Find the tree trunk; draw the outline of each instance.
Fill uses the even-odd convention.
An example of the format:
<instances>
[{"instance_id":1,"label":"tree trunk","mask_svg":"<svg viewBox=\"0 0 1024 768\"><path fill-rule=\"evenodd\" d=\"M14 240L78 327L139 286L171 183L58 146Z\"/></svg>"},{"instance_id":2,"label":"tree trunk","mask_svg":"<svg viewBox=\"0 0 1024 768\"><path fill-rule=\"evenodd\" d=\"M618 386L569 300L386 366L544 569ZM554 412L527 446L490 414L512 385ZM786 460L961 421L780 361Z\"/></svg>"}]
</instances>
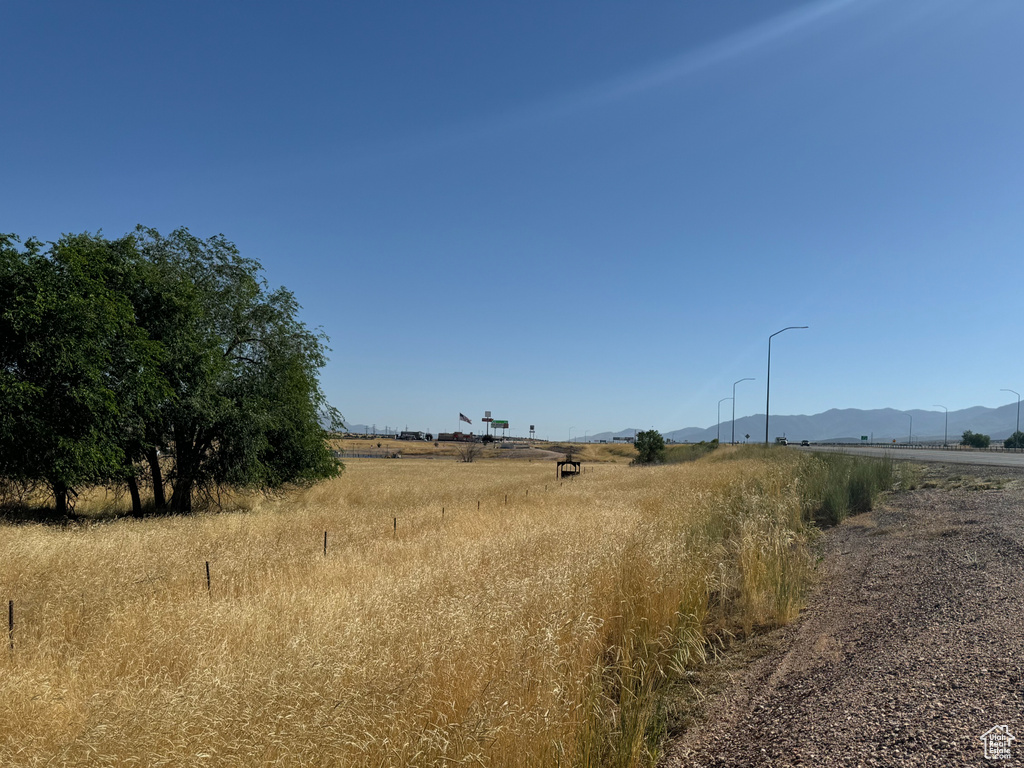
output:
<instances>
[{"instance_id":1,"label":"tree trunk","mask_svg":"<svg viewBox=\"0 0 1024 768\"><path fill-rule=\"evenodd\" d=\"M63 483L55 482L52 487L55 500L55 504L56 512L61 515L66 515L68 511L68 489Z\"/></svg>"},{"instance_id":2,"label":"tree trunk","mask_svg":"<svg viewBox=\"0 0 1024 768\"><path fill-rule=\"evenodd\" d=\"M191 425L174 428L175 476L171 501L171 511L180 514L190 514L192 510L192 497L198 479L201 475L202 461L211 438Z\"/></svg>"},{"instance_id":3,"label":"tree trunk","mask_svg":"<svg viewBox=\"0 0 1024 768\"><path fill-rule=\"evenodd\" d=\"M154 503L157 510L164 510L166 507L166 500L164 487L158 453L156 448L149 448L146 453L147 460L149 464L151 473L154 497Z\"/></svg>"},{"instance_id":4,"label":"tree trunk","mask_svg":"<svg viewBox=\"0 0 1024 768\"><path fill-rule=\"evenodd\" d=\"M172 511L179 514L190 514L192 511L192 500L191 496L193 483L191 478L179 473L179 477L175 480L172 494L171 505Z\"/></svg>"},{"instance_id":5,"label":"tree trunk","mask_svg":"<svg viewBox=\"0 0 1024 768\"><path fill-rule=\"evenodd\" d=\"M142 510L141 499L137 480L134 476L130 476L127 481L128 488L132 499L132 515L137 518L142 517Z\"/></svg>"}]
</instances>

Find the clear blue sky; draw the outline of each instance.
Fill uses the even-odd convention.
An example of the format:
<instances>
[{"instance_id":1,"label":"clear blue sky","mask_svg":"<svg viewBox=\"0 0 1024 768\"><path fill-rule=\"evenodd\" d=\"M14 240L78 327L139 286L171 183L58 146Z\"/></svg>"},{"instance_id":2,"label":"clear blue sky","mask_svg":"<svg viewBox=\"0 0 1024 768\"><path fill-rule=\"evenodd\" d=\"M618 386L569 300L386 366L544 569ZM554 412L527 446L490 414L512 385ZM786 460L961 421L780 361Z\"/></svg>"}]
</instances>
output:
<instances>
[{"instance_id":1,"label":"clear blue sky","mask_svg":"<svg viewBox=\"0 0 1024 768\"><path fill-rule=\"evenodd\" d=\"M1000 388L1024 389L1021 337L1024 218L1024 6L1020 0L717 0L713 2L64 2L9 0L0 5L0 230L47 240L85 230L120 236L140 222L166 232L183 224L202 237L221 232L264 265L269 282L295 291L308 325L324 327L334 352L322 378L326 393L349 421L440 431L456 429L460 410L478 422L484 410L553 439L611 428L711 426L737 378L737 416L764 412L767 336L789 324L811 327L777 336L772 345L772 414L810 414L833 408L997 406L1016 399Z\"/></svg>"}]
</instances>

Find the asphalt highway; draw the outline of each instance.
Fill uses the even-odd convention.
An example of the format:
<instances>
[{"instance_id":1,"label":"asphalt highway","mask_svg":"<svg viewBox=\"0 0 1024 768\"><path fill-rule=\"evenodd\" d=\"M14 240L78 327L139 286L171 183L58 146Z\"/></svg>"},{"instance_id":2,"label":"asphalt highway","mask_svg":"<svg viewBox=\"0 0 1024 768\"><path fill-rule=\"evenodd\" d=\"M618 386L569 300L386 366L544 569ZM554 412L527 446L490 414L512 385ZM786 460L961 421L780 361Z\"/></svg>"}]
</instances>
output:
<instances>
[{"instance_id":1,"label":"asphalt highway","mask_svg":"<svg viewBox=\"0 0 1024 768\"><path fill-rule=\"evenodd\" d=\"M845 445L839 446L813 445L809 447L790 446L790 449L806 451L842 452L854 455L882 457L887 455L897 460L906 461L936 462L940 463L1006 467L1024 469L1024 453L1000 452L992 452L981 450L954 450L903 448L888 448L876 446L867 446Z\"/></svg>"}]
</instances>

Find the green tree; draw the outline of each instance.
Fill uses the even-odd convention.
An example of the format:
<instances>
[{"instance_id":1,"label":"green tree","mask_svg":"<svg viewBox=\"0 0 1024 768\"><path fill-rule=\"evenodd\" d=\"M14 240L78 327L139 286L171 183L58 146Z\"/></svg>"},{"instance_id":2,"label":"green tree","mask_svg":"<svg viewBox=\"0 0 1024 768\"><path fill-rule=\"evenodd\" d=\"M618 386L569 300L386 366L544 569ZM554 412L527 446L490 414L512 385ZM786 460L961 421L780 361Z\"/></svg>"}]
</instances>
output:
<instances>
[{"instance_id":1,"label":"green tree","mask_svg":"<svg viewBox=\"0 0 1024 768\"><path fill-rule=\"evenodd\" d=\"M78 487L95 483L128 482L133 486L133 502L139 502L131 457L126 451L126 437L138 421L135 411L163 394L156 372L161 350L136 324L134 309L124 289L134 284L140 260L131 237L111 242L95 234L65 235L45 251L37 241L27 240L24 249L17 248L18 239L11 235L0 237L0 398L0 475L18 481L43 481L51 487L57 512L66 513Z\"/></svg>"},{"instance_id":2,"label":"green tree","mask_svg":"<svg viewBox=\"0 0 1024 768\"><path fill-rule=\"evenodd\" d=\"M967 446L979 448L988 448L991 440L990 436L978 433L974 433L967 429L962 436L961 444Z\"/></svg>"},{"instance_id":3,"label":"green tree","mask_svg":"<svg viewBox=\"0 0 1024 768\"><path fill-rule=\"evenodd\" d=\"M165 238L154 230L139 228L134 234L113 242L90 234L65 236L46 250L36 241L0 235L0 477L16 483L46 482L51 488L58 511L66 512L77 487L100 483L128 484L136 514L142 511L137 476L140 462L147 462L156 506L189 513L196 491L211 497L222 486L268 489L313 482L342 471L326 445L324 428L341 429L341 415L327 404L317 377L326 360L326 337L310 330L298 319L299 307L293 295L283 288L269 290L258 263L241 257L234 245L220 236L201 241L182 228ZM165 482L173 489L168 505Z\"/></svg>"},{"instance_id":4,"label":"green tree","mask_svg":"<svg viewBox=\"0 0 1024 768\"><path fill-rule=\"evenodd\" d=\"M1004 447L1007 449L1015 449L1024 447L1024 432L1017 431L1004 441Z\"/></svg>"},{"instance_id":5,"label":"green tree","mask_svg":"<svg viewBox=\"0 0 1024 768\"><path fill-rule=\"evenodd\" d=\"M191 512L195 491L208 495L223 485L265 490L295 483L303 484L339 474L341 466L326 447L324 428L341 429L341 415L329 405L319 386L318 373L326 362L326 337L310 330L298 319L299 304L287 289L269 290L257 262L242 257L233 243L220 236L201 240L182 228L165 237L154 230L139 227L134 237L145 260L152 291L138 303L140 322L152 338L163 343L167 353L162 369L171 393L154 412L143 444L163 450L170 458L171 510ZM163 467L152 451L148 458L158 506L164 483Z\"/></svg>"},{"instance_id":6,"label":"green tree","mask_svg":"<svg viewBox=\"0 0 1024 768\"><path fill-rule=\"evenodd\" d=\"M647 431L639 432L636 436L634 444L638 454L635 462L639 464L646 464L659 463L664 459L665 445L663 437L658 431L652 429Z\"/></svg>"}]
</instances>

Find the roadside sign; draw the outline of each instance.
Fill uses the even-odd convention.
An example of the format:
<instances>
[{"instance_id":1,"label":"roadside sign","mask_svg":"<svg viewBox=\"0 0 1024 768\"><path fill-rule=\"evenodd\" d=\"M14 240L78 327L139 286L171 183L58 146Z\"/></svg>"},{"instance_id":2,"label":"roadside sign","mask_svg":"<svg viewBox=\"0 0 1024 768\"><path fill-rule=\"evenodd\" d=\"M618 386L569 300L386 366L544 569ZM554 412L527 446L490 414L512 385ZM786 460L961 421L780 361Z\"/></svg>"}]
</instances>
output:
<instances>
[{"instance_id":1,"label":"roadside sign","mask_svg":"<svg viewBox=\"0 0 1024 768\"><path fill-rule=\"evenodd\" d=\"M860 437L861 441L866 441L868 440L868 436L861 435L863 436Z\"/></svg>"}]
</instances>

